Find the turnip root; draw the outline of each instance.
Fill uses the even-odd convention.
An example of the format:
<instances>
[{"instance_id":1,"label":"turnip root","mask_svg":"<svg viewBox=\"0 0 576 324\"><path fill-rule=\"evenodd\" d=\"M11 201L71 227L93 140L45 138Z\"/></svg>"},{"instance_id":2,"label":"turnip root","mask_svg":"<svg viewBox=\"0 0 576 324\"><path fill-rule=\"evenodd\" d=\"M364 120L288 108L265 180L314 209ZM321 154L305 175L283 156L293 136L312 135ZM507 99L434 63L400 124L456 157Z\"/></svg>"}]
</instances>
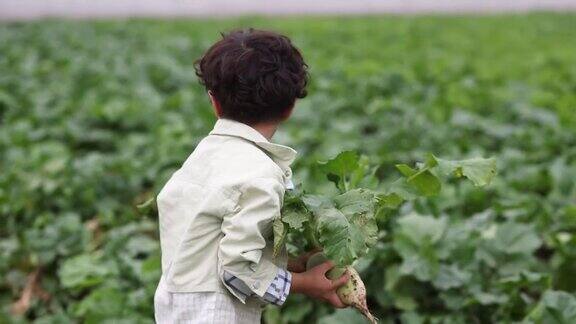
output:
<instances>
[{"instance_id":1,"label":"turnip root","mask_svg":"<svg viewBox=\"0 0 576 324\"><path fill-rule=\"evenodd\" d=\"M346 305L352 306L358 310L372 323L377 323L377 320L369 311L366 300L366 291L365 286L358 273L352 266L348 266L344 267L335 267L327 272L327 277L332 280L336 279L343 275L346 271L350 274L350 278L347 283L337 289L336 292L342 302ZM310 257L305 268L309 269L327 261L327 258L320 252Z\"/></svg>"}]
</instances>

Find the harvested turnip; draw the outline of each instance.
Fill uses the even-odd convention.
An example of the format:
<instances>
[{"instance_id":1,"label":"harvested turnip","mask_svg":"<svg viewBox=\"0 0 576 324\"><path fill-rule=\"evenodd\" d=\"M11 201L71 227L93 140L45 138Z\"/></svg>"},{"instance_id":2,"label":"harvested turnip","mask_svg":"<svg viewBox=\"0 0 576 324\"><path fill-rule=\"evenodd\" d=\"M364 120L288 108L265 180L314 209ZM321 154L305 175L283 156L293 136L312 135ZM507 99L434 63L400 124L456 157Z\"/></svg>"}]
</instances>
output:
<instances>
[{"instance_id":1,"label":"harvested turnip","mask_svg":"<svg viewBox=\"0 0 576 324\"><path fill-rule=\"evenodd\" d=\"M358 273L352 266L348 266L344 267L335 267L327 272L327 277L332 280L334 280L342 276L346 271L350 274L350 278L347 283L337 289L336 292L342 302L357 309L372 323L377 323L377 320L369 311L366 300L366 291L365 286ZM323 253L319 252L310 257L306 266L308 270L328 260Z\"/></svg>"}]
</instances>

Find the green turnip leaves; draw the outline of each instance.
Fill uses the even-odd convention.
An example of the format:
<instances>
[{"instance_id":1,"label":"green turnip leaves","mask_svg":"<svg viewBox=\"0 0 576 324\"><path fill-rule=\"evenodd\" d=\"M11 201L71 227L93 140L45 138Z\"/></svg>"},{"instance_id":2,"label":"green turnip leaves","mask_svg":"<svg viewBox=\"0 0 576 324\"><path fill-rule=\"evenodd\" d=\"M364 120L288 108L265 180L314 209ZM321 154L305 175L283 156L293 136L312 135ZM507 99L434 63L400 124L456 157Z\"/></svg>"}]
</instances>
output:
<instances>
[{"instance_id":1,"label":"green turnip leaves","mask_svg":"<svg viewBox=\"0 0 576 324\"><path fill-rule=\"evenodd\" d=\"M276 256L287 239L289 232L299 233L307 239L310 246L322 247L327 257L340 266L350 265L359 258L365 255L378 239L377 218L387 215L386 211L397 210L404 202L418 198L437 195L441 191L443 179L447 177L466 178L472 181L474 185L481 186L488 184L496 173L496 160L478 158L459 161L449 161L429 155L424 163L418 163L414 168L404 164L396 165L402 176L383 190L356 187L361 183L365 183L363 177L373 177L370 167L365 163L360 163L362 160L356 152L348 151L339 154L333 159L320 163L321 170L325 172L327 179L334 182L340 193L332 195L312 195L299 191L287 194L281 218L274 221L274 250ZM409 234L419 235L419 228L427 231L434 230L438 226L429 226L414 217L403 218L401 222L406 223L407 227L400 227L408 233L406 241L413 239L420 243L422 239ZM437 233L429 239L436 237L442 233ZM423 260L411 260L417 263ZM403 267L411 267L408 263Z\"/></svg>"}]
</instances>

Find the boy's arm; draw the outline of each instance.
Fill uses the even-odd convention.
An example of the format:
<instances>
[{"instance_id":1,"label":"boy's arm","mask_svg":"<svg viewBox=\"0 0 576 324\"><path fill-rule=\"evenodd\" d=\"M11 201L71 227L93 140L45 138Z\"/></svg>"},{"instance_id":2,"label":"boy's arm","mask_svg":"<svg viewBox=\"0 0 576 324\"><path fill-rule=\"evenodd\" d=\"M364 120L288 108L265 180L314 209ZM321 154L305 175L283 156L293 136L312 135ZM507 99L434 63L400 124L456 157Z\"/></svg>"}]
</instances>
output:
<instances>
[{"instance_id":1,"label":"boy's arm","mask_svg":"<svg viewBox=\"0 0 576 324\"><path fill-rule=\"evenodd\" d=\"M220 242L218 254L219 262L222 271L221 278L228 290L243 302L247 296L255 296L263 300L282 305L289 293L301 293L317 299L326 301L337 307L345 307L336 294L336 289L347 282L350 275L346 274L335 280L331 280L326 277L326 272L334 266L331 262L326 262L302 273L290 272L278 267L270 260L262 256L266 243L265 237L271 234L271 224L276 217L280 217L281 201L283 194L284 187L279 181L269 178L258 178L252 180L241 188L241 195L237 208L230 214L223 216L222 231L224 235Z\"/></svg>"},{"instance_id":2,"label":"boy's arm","mask_svg":"<svg viewBox=\"0 0 576 324\"><path fill-rule=\"evenodd\" d=\"M221 270L220 277L227 288L244 303L246 297L253 293L263 299L270 288L282 290L274 285L285 270L278 267L268 258L263 256L263 251L267 243L265 237L271 235L273 221L276 217L280 217L281 201L284 191L283 184L273 178L255 178L241 187L239 200L236 209L231 213L223 217L221 228L224 235L220 242L218 257ZM291 273L280 280L291 279ZM229 284L242 282L241 289L237 289L238 284ZM280 299L285 300L285 296L279 295Z\"/></svg>"},{"instance_id":3,"label":"boy's arm","mask_svg":"<svg viewBox=\"0 0 576 324\"><path fill-rule=\"evenodd\" d=\"M335 265L329 261L307 271L294 273L281 269L273 282L268 288L264 296L260 297L251 291L249 287L236 277L225 272L225 280L230 286L240 293L246 296L253 296L258 297L265 302L280 306L284 303L289 293L298 293L306 295L313 298L327 302L338 308L345 308L346 306L337 295L336 290L343 285L349 280L349 274L345 273L341 277L334 280L329 280L325 274Z\"/></svg>"}]
</instances>

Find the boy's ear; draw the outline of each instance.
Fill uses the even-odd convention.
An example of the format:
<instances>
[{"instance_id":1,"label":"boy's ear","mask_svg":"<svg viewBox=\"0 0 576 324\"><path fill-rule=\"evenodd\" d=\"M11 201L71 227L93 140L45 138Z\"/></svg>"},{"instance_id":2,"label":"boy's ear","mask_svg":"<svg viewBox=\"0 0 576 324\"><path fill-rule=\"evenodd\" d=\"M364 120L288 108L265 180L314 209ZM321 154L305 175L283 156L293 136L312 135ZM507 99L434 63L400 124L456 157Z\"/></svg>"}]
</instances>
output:
<instances>
[{"instance_id":1,"label":"boy's ear","mask_svg":"<svg viewBox=\"0 0 576 324\"><path fill-rule=\"evenodd\" d=\"M220 104L213 94L211 90L210 91L209 89L208 94L209 97L214 110L217 117L220 118L222 115L222 109Z\"/></svg>"}]
</instances>

